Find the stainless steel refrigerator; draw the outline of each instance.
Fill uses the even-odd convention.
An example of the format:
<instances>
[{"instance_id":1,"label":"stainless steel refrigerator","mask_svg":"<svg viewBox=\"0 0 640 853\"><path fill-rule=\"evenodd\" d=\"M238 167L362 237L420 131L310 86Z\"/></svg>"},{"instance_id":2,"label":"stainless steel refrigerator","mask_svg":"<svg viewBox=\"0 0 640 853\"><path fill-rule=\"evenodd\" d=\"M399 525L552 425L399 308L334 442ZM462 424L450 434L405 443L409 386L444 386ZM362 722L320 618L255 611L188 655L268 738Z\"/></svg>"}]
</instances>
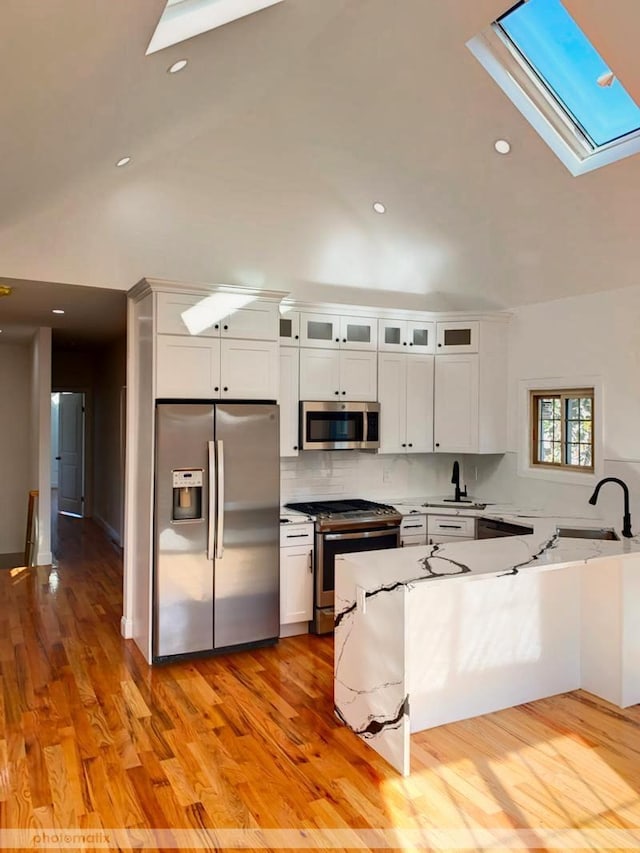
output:
<instances>
[{"instance_id":1,"label":"stainless steel refrigerator","mask_svg":"<svg viewBox=\"0 0 640 853\"><path fill-rule=\"evenodd\" d=\"M279 629L279 422L277 405L254 403L193 403L158 403L156 407L156 461L155 480L153 660L157 661L174 656L225 649L278 639Z\"/></svg>"}]
</instances>

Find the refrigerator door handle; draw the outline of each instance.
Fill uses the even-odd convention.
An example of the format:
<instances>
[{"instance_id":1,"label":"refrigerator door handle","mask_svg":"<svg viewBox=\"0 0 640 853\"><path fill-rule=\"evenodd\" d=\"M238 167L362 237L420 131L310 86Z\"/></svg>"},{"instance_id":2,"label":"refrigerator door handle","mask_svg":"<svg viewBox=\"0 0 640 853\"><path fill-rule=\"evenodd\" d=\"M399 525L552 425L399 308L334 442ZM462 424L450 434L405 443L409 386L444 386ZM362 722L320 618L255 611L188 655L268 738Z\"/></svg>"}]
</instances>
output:
<instances>
[{"instance_id":1,"label":"refrigerator door handle","mask_svg":"<svg viewBox=\"0 0 640 853\"><path fill-rule=\"evenodd\" d=\"M217 519L216 539L215 555L216 559L222 559L224 550L223 542L224 534L224 443L220 438L217 442L217 466L216 489Z\"/></svg>"},{"instance_id":2,"label":"refrigerator door handle","mask_svg":"<svg viewBox=\"0 0 640 853\"><path fill-rule=\"evenodd\" d=\"M214 555L215 516L215 492L214 488L215 482L215 441L208 441L208 518L207 541L207 556L209 560L214 560Z\"/></svg>"}]
</instances>

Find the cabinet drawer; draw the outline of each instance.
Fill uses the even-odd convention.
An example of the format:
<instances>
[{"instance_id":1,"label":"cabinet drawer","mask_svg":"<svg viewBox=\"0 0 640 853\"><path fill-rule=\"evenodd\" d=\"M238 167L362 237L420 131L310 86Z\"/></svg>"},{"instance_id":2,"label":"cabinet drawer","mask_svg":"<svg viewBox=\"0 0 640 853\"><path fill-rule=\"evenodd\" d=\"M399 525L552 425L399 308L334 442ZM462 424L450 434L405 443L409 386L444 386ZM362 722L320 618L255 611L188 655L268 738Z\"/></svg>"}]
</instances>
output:
<instances>
[{"instance_id":1,"label":"cabinet drawer","mask_svg":"<svg viewBox=\"0 0 640 853\"><path fill-rule=\"evenodd\" d=\"M446 536L475 538L475 518L470 517L448 516L428 515L428 535L441 534Z\"/></svg>"},{"instance_id":2,"label":"cabinet drawer","mask_svg":"<svg viewBox=\"0 0 640 853\"><path fill-rule=\"evenodd\" d=\"M405 534L409 536L420 535L426 535L427 527L427 523L426 516L421 514L417 514L404 517L401 522L401 536L404 538Z\"/></svg>"},{"instance_id":3,"label":"cabinet drawer","mask_svg":"<svg viewBox=\"0 0 640 853\"><path fill-rule=\"evenodd\" d=\"M302 524L283 524L280 528L280 547L295 546L308 546L313 547L313 524L308 523Z\"/></svg>"},{"instance_id":4,"label":"cabinet drawer","mask_svg":"<svg viewBox=\"0 0 640 853\"><path fill-rule=\"evenodd\" d=\"M472 541L474 537L444 535L430 535L428 538L428 545L438 545L450 543L457 544L466 541Z\"/></svg>"}]
</instances>

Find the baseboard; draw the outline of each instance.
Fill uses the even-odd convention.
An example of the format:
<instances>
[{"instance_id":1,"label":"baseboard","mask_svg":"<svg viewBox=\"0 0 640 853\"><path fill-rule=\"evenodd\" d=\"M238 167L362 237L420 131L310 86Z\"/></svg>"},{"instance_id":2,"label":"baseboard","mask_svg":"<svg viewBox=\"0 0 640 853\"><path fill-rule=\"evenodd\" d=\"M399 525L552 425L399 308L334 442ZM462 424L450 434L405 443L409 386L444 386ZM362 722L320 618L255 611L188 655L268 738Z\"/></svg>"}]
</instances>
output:
<instances>
[{"instance_id":1,"label":"baseboard","mask_svg":"<svg viewBox=\"0 0 640 853\"><path fill-rule=\"evenodd\" d=\"M123 638L128 639L133 638L133 623L131 619L129 619L123 615L121 619L121 634Z\"/></svg>"},{"instance_id":2,"label":"baseboard","mask_svg":"<svg viewBox=\"0 0 640 853\"><path fill-rule=\"evenodd\" d=\"M114 542L119 548L123 548L121 535L98 514L94 512L93 519L107 534L112 542Z\"/></svg>"},{"instance_id":3,"label":"baseboard","mask_svg":"<svg viewBox=\"0 0 640 853\"><path fill-rule=\"evenodd\" d=\"M309 624L307 620L303 622L293 623L282 625L280 627L280 638L285 638L309 633Z\"/></svg>"},{"instance_id":4,"label":"baseboard","mask_svg":"<svg viewBox=\"0 0 640 853\"><path fill-rule=\"evenodd\" d=\"M36 565L39 566L44 566L51 565L53 560L53 556L51 551L46 552L39 552L37 556Z\"/></svg>"}]
</instances>

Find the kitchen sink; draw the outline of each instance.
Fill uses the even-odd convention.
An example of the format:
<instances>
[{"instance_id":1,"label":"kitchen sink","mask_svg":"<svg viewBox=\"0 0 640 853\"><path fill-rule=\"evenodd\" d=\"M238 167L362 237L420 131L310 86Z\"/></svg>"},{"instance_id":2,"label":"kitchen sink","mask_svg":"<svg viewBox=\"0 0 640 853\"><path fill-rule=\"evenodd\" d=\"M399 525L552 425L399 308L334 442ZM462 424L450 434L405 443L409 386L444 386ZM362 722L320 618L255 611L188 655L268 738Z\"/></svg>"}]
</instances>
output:
<instances>
[{"instance_id":1,"label":"kitchen sink","mask_svg":"<svg viewBox=\"0 0 640 853\"><path fill-rule=\"evenodd\" d=\"M443 502L427 502L422 504L422 506L427 507L455 509L464 509L481 510L485 509L488 504L465 500L457 501L445 499Z\"/></svg>"},{"instance_id":2,"label":"kitchen sink","mask_svg":"<svg viewBox=\"0 0 640 853\"><path fill-rule=\"evenodd\" d=\"M566 538L573 538L603 540L619 541L619 537L612 528L584 528L562 527L557 527L556 531L559 537Z\"/></svg>"}]
</instances>

